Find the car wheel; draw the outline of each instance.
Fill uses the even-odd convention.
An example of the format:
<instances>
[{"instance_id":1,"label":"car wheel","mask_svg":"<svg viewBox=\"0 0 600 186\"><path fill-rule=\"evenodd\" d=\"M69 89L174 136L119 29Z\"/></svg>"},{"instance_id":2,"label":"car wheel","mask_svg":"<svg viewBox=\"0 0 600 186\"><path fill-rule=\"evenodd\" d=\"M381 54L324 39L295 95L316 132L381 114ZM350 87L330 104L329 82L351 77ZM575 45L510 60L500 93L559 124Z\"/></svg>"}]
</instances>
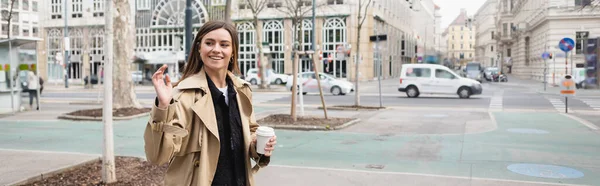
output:
<instances>
[{"instance_id":1,"label":"car wheel","mask_svg":"<svg viewBox=\"0 0 600 186\"><path fill-rule=\"evenodd\" d=\"M341 88L337 86L333 86L335 87L332 87L331 92L333 95L341 95L342 93Z\"/></svg>"},{"instance_id":2,"label":"car wheel","mask_svg":"<svg viewBox=\"0 0 600 186\"><path fill-rule=\"evenodd\" d=\"M275 84L279 85L284 83L282 81L279 77L278 79L275 80Z\"/></svg>"},{"instance_id":3,"label":"car wheel","mask_svg":"<svg viewBox=\"0 0 600 186\"><path fill-rule=\"evenodd\" d=\"M408 87L406 92L407 96L411 98L415 98L418 97L420 93L419 92L418 88L414 86L409 86L411 87Z\"/></svg>"},{"instance_id":4,"label":"car wheel","mask_svg":"<svg viewBox=\"0 0 600 186\"><path fill-rule=\"evenodd\" d=\"M461 87L458 91L458 94L460 98L469 98L471 94L471 92L469 88L465 87Z\"/></svg>"},{"instance_id":5,"label":"car wheel","mask_svg":"<svg viewBox=\"0 0 600 186\"><path fill-rule=\"evenodd\" d=\"M251 85L257 85L257 80L255 79L251 79L250 82Z\"/></svg>"}]
</instances>

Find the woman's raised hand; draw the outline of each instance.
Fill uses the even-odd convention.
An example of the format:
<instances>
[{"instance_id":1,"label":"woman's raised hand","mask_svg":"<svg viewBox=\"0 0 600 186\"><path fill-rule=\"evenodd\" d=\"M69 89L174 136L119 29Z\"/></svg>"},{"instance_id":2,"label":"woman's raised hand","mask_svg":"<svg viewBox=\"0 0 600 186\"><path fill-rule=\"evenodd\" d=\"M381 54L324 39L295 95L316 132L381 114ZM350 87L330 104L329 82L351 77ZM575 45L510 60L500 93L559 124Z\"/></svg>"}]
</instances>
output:
<instances>
[{"instance_id":1,"label":"woman's raised hand","mask_svg":"<svg viewBox=\"0 0 600 186\"><path fill-rule=\"evenodd\" d=\"M152 78L152 82L156 92L158 100L158 108L165 109L168 107L172 98L172 92L173 86L172 86L170 77L168 75L164 75L164 71L166 70L167 66L168 65L164 65L158 69L153 75ZM166 83L165 81L166 78Z\"/></svg>"}]
</instances>

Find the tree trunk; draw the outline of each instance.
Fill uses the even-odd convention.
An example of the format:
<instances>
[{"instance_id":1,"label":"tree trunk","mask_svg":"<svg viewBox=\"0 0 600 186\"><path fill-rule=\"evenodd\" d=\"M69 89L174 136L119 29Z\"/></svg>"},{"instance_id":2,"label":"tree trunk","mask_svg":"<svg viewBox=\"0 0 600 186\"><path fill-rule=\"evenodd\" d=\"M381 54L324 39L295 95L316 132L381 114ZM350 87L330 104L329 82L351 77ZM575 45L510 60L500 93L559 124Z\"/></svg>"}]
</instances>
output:
<instances>
[{"instance_id":1,"label":"tree trunk","mask_svg":"<svg viewBox=\"0 0 600 186\"><path fill-rule=\"evenodd\" d=\"M298 83L298 74L297 70L298 62L298 56L296 52L295 54L295 58L293 61L293 83L292 90L291 109L291 116L294 122L297 121L296 112L296 97L298 90L297 91Z\"/></svg>"},{"instance_id":2,"label":"tree trunk","mask_svg":"<svg viewBox=\"0 0 600 186\"><path fill-rule=\"evenodd\" d=\"M260 76L260 82L256 82L259 84L259 88L261 89L268 88L268 85L266 77L265 79L267 69L266 68L268 62L264 56L262 45L262 39L263 41L262 34L262 26L259 26L259 23L257 15L255 15L254 18L255 31L257 32L255 33L256 39L256 47L258 50L258 54L257 59L259 59L260 63L261 64L257 64L258 73L257 74L259 78Z\"/></svg>"},{"instance_id":3,"label":"tree trunk","mask_svg":"<svg viewBox=\"0 0 600 186\"><path fill-rule=\"evenodd\" d=\"M357 30L357 34L356 55L357 55L355 63L355 106L359 106L360 104L359 81L359 66L361 61L360 52L360 41L361 35L360 30L361 32L362 25L358 25ZM359 10L359 14L360 16L360 12ZM360 17L359 20L360 22Z\"/></svg>"},{"instance_id":4,"label":"tree trunk","mask_svg":"<svg viewBox=\"0 0 600 186\"><path fill-rule=\"evenodd\" d=\"M231 1L233 0L226 0L225 15L225 21L227 22L231 22L231 9L232 3Z\"/></svg>"},{"instance_id":5,"label":"tree trunk","mask_svg":"<svg viewBox=\"0 0 600 186\"><path fill-rule=\"evenodd\" d=\"M134 44L135 32L130 10L130 5L128 0L114 0L115 4L114 21L114 42L113 46L114 50L113 86L113 108L120 108L133 107L140 108L141 106L137 101L136 95L134 90L134 86L130 70L134 53Z\"/></svg>"}]
</instances>

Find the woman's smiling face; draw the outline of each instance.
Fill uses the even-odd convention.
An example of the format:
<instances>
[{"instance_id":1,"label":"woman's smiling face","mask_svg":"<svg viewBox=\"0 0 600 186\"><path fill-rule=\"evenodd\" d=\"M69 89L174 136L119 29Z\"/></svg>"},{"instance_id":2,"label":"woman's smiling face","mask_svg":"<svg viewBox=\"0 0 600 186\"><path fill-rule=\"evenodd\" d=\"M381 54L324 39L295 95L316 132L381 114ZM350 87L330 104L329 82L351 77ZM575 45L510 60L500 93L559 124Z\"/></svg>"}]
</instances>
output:
<instances>
[{"instance_id":1,"label":"woman's smiling face","mask_svg":"<svg viewBox=\"0 0 600 186\"><path fill-rule=\"evenodd\" d=\"M230 34L226 29L220 28L221 29L214 30L206 34L202 39L200 45L200 51L201 59L207 69L207 70L216 71L227 70L232 57L233 48L232 45L232 38Z\"/></svg>"}]
</instances>

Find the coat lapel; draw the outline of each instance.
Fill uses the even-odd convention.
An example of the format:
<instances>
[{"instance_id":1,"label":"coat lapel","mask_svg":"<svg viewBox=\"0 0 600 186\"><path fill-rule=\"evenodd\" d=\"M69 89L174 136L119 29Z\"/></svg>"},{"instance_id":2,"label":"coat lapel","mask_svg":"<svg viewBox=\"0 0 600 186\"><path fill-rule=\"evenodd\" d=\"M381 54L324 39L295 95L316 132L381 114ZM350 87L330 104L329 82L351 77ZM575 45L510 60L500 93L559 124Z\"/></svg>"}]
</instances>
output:
<instances>
[{"instance_id":1,"label":"coat lapel","mask_svg":"<svg viewBox=\"0 0 600 186\"><path fill-rule=\"evenodd\" d=\"M213 103L210 91L209 92L206 74L203 67L200 72L181 81L177 88L182 90L185 89L200 89L204 94L193 104L191 108L194 112L202 121L208 130L219 140L219 135L217 126L217 122Z\"/></svg>"},{"instance_id":2,"label":"coat lapel","mask_svg":"<svg viewBox=\"0 0 600 186\"><path fill-rule=\"evenodd\" d=\"M206 127L216 138L216 139L220 141L219 136L216 119L215 112L211 95L210 96L210 91L206 91L206 94L203 96L197 101L196 101L192 107L192 109L196 115L200 118Z\"/></svg>"},{"instance_id":3,"label":"coat lapel","mask_svg":"<svg viewBox=\"0 0 600 186\"><path fill-rule=\"evenodd\" d=\"M242 124L244 137L245 147L245 154L249 154L249 150L251 141L250 128L249 129L250 124L249 123L252 110L251 104L244 90L238 88L237 91L238 108L240 109L240 116Z\"/></svg>"},{"instance_id":4,"label":"coat lapel","mask_svg":"<svg viewBox=\"0 0 600 186\"><path fill-rule=\"evenodd\" d=\"M185 89L201 89L205 94L192 105L192 109L196 115L200 118L208 130L220 141L216 117L212 97L208 87L207 77L203 67L200 72L181 81L177 88L182 90ZM238 102L238 107L240 110L240 116L244 133L246 155L249 148L251 141L250 128L249 130L250 122L250 117L253 111L251 101L248 95L249 88L243 86L248 86L248 83L236 77L233 73L229 72L228 75L233 82L237 93L236 95Z\"/></svg>"}]
</instances>

